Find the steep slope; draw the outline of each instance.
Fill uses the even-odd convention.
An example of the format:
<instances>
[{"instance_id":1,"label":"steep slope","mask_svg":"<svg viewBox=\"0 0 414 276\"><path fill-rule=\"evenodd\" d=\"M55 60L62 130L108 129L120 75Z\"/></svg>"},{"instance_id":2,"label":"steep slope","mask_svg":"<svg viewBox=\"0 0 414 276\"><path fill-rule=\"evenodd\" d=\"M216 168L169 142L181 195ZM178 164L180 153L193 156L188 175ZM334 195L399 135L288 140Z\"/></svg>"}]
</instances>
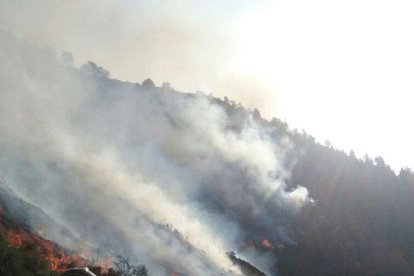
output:
<instances>
[{"instance_id":1,"label":"steep slope","mask_svg":"<svg viewBox=\"0 0 414 276\"><path fill-rule=\"evenodd\" d=\"M263 252L254 248L246 251L242 245L249 241L260 243L263 239L275 244L290 242L296 234L291 225L292 217L305 205L311 202L306 189L298 185L286 186L295 155L294 142L283 130L283 124L277 121L265 122L257 111L252 112L234 103L200 94L180 93L167 86L157 87L149 80L141 85L110 79L107 71L91 62L79 68L64 64L51 49L41 49L1 32L0 49L0 86L0 174L9 187L25 201L37 206L51 217L50 223L46 220L42 221L48 233L54 233L53 240L62 245L71 241L67 234L83 239L92 252L106 256L127 256L134 262L145 263L150 271L157 275L168 275L170 268L181 274L200 275L241 274L241 270L227 256L228 251L235 251L240 257L266 273L270 273L274 266L274 259L262 258Z\"/></svg>"},{"instance_id":2,"label":"steep slope","mask_svg":"<svg viewBox=\"0 0 414 276\"><path fill-rule=\"evenodd\" d=\"M4 220L13 222L14 227L23 230L40 233L47 239L53 240L62 235L68 238L68 243L75 241L77 239L71 231L64 227L64 226L57 222L38 207L25 201L19 196L13 192L10 188L0 187L0 207L3 221ZM45 227L46 225L51 227ZM54 230L52 232L48 230Z\"/></svg>"},{"instance_id":3,"label":"steep slope","mask_svg":"<svg viewBox=\"0 0 414 276\"><path fill-rule=\"evenodd\" d=\"M293 171L291 181L300 183L309 189L311 196L317 201L314 206L303 211L302 216L298 221L298 225L303 231L302 237L297 244L289 246L282 250L278 264L280 275L413 275L414 271L414 203L414 175L411 169L402 169L397 176L380 156L373 160L366 156L364 160L357 159L353 154L346 154L341 151L319 145L313 144L299 161Z\"/></svg>"},{"instance_id":4,"label":"steep slope","mask_svg":"<svg viewBox=\"0 0 414 276\"><path fill-rule=\"evenodd\" d=\"M402 170L398 176L388 167L382 158L359 160L353 155L320 145L308 134L289 130L287 125L278 119L264 120L257 109L252 111L227 99L219 99L199 93L181 93L166 85L158 88L150 79L138 84L111 79L107 71L90 61L79 69L63 63L52 50L39 48L0 32L0 174L2 178L0 196L6 219L13 218L18 228L32 231L74 250L76 240L81 239L93 256L127 256L134 263L144 263L152 275L263 275L413 275L414 259L414 176L410 169Z\"/></svg>"}]
</instances>

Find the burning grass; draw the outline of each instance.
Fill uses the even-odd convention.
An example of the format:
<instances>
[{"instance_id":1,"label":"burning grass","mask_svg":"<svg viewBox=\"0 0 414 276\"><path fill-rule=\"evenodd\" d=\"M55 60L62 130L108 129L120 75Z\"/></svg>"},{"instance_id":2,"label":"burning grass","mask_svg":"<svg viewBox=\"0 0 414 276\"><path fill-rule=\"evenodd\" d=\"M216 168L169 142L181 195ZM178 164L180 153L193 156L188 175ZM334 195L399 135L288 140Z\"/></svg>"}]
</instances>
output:
<instances>
[{"instance_id":1,"label":"burning grass","mask_svg":"<svg viewBox=\"0 0 414 276\"><path fill-rule=\"evenodd\" d=\"M58 275L69 268L76 267L83 267L87 266L92 268L99 276L112 275L119 275L115 273L109 273L112 262L112 258L103 258L92 261L92 262L81 256L81 253L65 249L53 242L45 239L39 235L31 232L13 223L10 219L6 218L0 214L0 275L40 275L38 274L51 276Z\"/></svg>"},{"instance_id":2,"label":"burning grass","mask_svg":"<svg viewBox=\"0 0 414 276\"><path fill-rule=\"evenodd\" d=\"M46 261L48 265L48 269L54 271L61 272L71 267L82 267L87 265L87 261L79 256L76 252L71 252L62 248L54 243L50 241L44 239L37 235L24 230L11 229L6 232L6 238L9 244L14 247L20 248L24 248L28 249L33 254L42 258Z\"/></svg>"}]
</instances>

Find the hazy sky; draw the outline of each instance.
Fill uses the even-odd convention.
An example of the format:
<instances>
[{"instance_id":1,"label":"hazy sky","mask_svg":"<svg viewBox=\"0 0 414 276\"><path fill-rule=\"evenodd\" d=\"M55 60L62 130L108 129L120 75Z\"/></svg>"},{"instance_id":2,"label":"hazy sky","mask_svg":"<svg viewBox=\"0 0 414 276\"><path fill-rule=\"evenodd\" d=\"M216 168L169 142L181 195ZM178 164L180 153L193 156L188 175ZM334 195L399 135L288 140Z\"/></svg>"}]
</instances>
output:
<instances>
[{"instance_id":1,"label":"hazy sky","mask_svg":"<svg viewBox=\"0 0 414 276\"><path fill-rule=\"evenodd\" d=\"M266 117L276 116L286 120L293 127L304 129L321 141L328 139L338 148L354 149L359 156L368 153L373 156L380 155L397 170L402 166L414 167L414 151L411 143L414 139L411 121L414 116L412 105L414 86L414 3L410 1L353 0L343 1L322 0L258 1L189 1L182 0L160 1L113 1L23 1L1 0L0 5L0 28L10 31L39 45L50 46L72 52L78 64L92 60L109 70L114 78L138 82L150 76L157 84L168 80L177 90L192 91L201 90L222 97L226 95L250 107L258 107Z\"/></svg>"}]
</instances>

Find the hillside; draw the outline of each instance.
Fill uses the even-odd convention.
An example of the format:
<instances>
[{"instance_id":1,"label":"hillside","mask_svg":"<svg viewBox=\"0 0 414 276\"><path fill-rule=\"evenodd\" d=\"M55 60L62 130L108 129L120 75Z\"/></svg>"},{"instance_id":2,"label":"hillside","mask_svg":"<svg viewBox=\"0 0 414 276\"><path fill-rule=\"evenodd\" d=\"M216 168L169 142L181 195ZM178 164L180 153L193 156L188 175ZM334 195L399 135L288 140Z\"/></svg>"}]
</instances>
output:
<instances>
[{"instance_id":1,"label":"hillside","mask_svg":"<svg viewBox=\"0 0 414 276\"><path fill-rule=\"evenodd\" d=\"M343 152L316 144L313 144L299 161L294 168L291 181L301 184L308 188L311 195L316 201L315 206L305 209L299 221L303 233L301 238L295 245L285 248L282 252L278 263L281 275L350 275L413 275L414 271L414 219L413 215L414 175L411 169L402 169L397 176L379 156L373 160L368 157L363 160L358 160L353 154L348 155Z\"/></svg>"},{"instance_id":2,"label":"hillside","mask_svg":"<svg viewBox=\"0 0 414 276\"><path fill-rule=\"evenodd\" d=\"M7 255L14 250L23 250L21 241L8 239L10 231L16 231L31 242L48 245L60 252L53 254L72 257L86 263L95 259L109 258L119 265L126 264L115 256L124 256L134 264L144 264L150 275L410 275L414 272L414 222L413 217L414 176L411 170L405 168L396 176L382 158L359 160L354 156L317 143L312 136L289 129L288 125L278 119L267 120L262 118L258 109L250 110L226 98L220 99L210 95L178 92L166 83L159 87L149 79L142 83L131 83L110 78L109 72L91 61L77 68L53 50L39 48L0 31L0 84L1 88L0 129L0 201L4 212L2 245ZM49 258L43 258L41 269L32 261L27 261L27 276L35 271L62 270ZM89 255L77 259L79 242ZM36 245L34 250L21 253L28 256L39 255Z\"/></svg>"}]
</instances>

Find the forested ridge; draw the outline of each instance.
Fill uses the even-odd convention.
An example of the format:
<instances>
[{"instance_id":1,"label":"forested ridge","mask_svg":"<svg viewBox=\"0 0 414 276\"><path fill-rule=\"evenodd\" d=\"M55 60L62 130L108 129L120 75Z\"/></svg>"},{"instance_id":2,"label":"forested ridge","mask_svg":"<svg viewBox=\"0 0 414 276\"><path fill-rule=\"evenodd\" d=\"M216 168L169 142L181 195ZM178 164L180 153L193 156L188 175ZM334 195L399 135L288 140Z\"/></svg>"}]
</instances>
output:
<instances>
[{"instance_id":1,"label":"forested ridge","mask_svg":"<svg viewBox=\"0 0 414 276\"><path fill-rule=\"evenodd\" d=\"M0 140L1 150L0 200L1 210L0 245L0 271L6 275L52 275L77 264L70 261L75 259L87 265L89 260L77 258L76 252L66 250L57 244L80 237L94 241L95 249L113 257L119 255L126 257L112 260L113 273L128 270L132 273L169 275L206 274L231 275L233 267L247 275L414 275L414 175L412 169L404 168L396 174L381 156L357 158L353 152L346 153L327 143L322 145L306 132L290 129L287 123L275 118L265 120L257 109L251 110L225 97L221 99L204 93L184 93L174 90L168 82L158 87L150 78L138 84L111 79L108 71L90 61L79 68L71 66L71 54L65 53L60 58L51 49L39 49L3 34L4 40L0 44L6 51L1 56L10 63L2 71L17 70L11 79L3 76L3 97L8 104L3 106L4 120L1 135L10 134L9 139ZM133 172L141 172L158 183L152 186L137 180ZM111 147L126 156L121 161L104 151ZM43 141L48 134L52 136L58 151ZM34 136L31 122L44 127ZM67 104L77 93L83 102ZM21 75L30 75L30 81L21 83ZM129 266L128 257L134 262L145 266ZM134 162L133 170L121 169ZM41 84L41 89L33 90L33 83ZM26 97L37 100L27 105ZM66 201L67 208L61 209L61 201ZM102 148L94 148L97 141L102 143ZM213 244L218 235L222 244ZM198 219L196 231L191 223ZM58 137L52 130L61 128ZM130 186L125 190L119 189L126 183ZM15 151L27 147L33 151ZM71 139L79 143L67 144ZM19 93L14 101L8 101ZM165 195L154 201L161 194Z\"/></svg>"},{"instance_id":2,"label":"forested ridge","mask_svg":"<svg viewBox=\"0 0 414 276\"><path fill-rule=\"evenodd\" d=\"M228 126L237 130L240 119L250 115L263 127L273 129L272 139L283 139L287 137L294 143L287 166L291 166L292 173L287 186L301 185L307 188L314 202L305 207L295 216L291 217L296 239L292 244L280 244L275 253L275 261L279 275L414 275L414 175L411 169L403 168L397 175L381 157L371 158L367 156L361 159L357 158L353 152L347 153L336 149L329 144L323 145L317 143L313 137L303 132L289 129L287 124L275 118L269 121L262 118L258 110L251 111L234 102L206 96L224 107L234 120ZM14 249L8 245L2 229L2 269L12 269L32 275L36 270L47 271L47 261L41 258L37 260L32 247L27 245Z\"/></svg>"},{"instance_id":3,"label":"forested ridge","mask_svg":"<svg viewBox=\"0 0 414 276\"><path fill-rule=\"evenodd\" d=\"M298 220L302 233L301 237L297 244L286 247L280 252L278 266L281 275L414 275L414 175L411 169L405 167L396 175L381 157L371 158L366 156L362 159L357 159L353 153L347 154L341 151L312 142L307 148L306 152L294 167L291 179L292 183L299 183L309 189L310 194L315 200L315 204L304 209Z\"/></svg>"},{"instance_id":4,"label":"forested ridge","mask_svg":"<svg viewBox=\"0 0 414 276\"><path fill-rule=\"evenodd\" d=\"M300 185L306 187L314 200L313 204L304 207L298 215L291 218L296 240L293 244L282 244L277 252L277 270L280 275L414 275L414 173L409 167L402 168L398 173L394 172L381 156L373 157L366 155L362 158L357 158L353 150L348 153L337 149L327 140L323 145L314 141L314 137L303 131L291 130L286 123L276 118L269 121L262 119L257 109L251 113L264 128L274 127L272 139L282 139L287 136L295 145L291 152L292 156L286 160L291 163L292 171L288 184L293 187ZM225 99L219 103L226 106L229 113L240 113L243 107Z\"/></svg>"}]
</instances>

